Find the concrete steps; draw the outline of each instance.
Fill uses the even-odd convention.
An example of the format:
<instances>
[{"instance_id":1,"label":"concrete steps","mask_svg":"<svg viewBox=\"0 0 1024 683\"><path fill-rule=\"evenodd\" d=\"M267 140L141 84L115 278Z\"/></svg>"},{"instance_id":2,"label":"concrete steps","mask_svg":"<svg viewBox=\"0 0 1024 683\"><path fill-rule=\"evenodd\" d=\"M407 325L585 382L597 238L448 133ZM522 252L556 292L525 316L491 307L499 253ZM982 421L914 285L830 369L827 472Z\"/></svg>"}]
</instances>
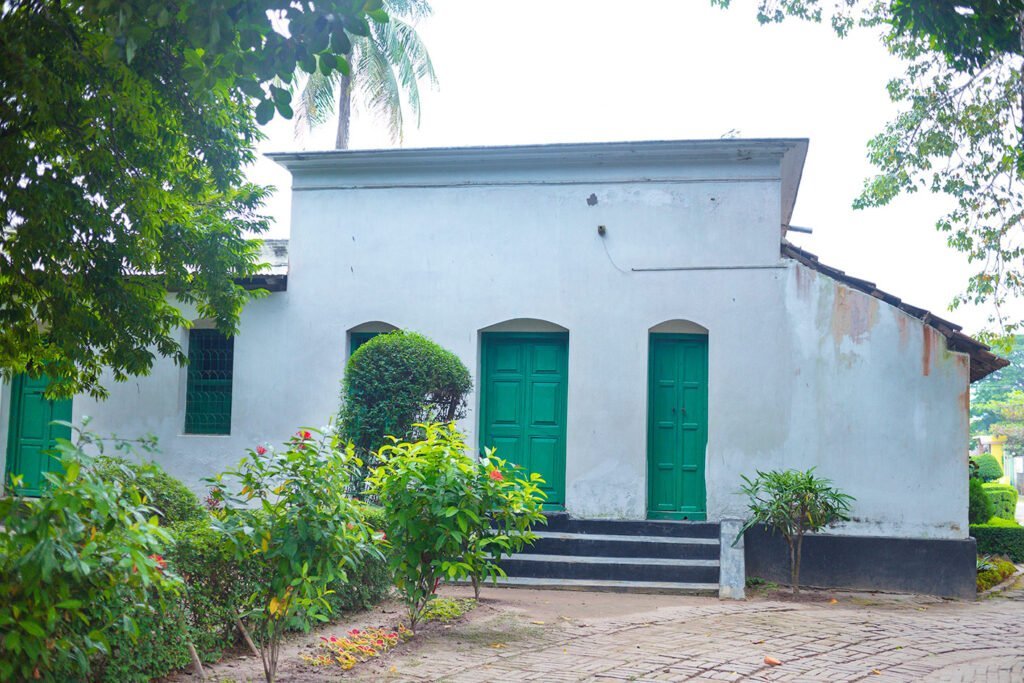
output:
<instances>
[{"instance_id":1,"label":"concrete steps","mask_svg":"<svg viewBox=\"0 0 1024 683\"><path fill-rule=\"evenodd\" d=\"M709 523L656 521L579 520L556 514L548 517L548 525L537 528L538 540L531 546L501 563L509 578L498 582L503 585L530 587L708 594L718 592L720 552L720 525Z\"/></svg>"}]
</instances>

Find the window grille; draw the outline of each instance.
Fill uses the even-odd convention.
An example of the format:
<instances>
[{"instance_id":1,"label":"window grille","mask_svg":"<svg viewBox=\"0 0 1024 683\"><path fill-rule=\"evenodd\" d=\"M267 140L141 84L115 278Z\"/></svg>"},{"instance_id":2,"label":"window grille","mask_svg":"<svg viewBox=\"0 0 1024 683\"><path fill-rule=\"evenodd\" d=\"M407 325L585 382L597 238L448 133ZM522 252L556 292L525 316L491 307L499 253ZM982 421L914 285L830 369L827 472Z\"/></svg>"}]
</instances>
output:
<instances>
[{"instance_id":1,"label":"window grille","mask_svg":"<svg viewBox=\"0 0 1024 683\"><path fill-rule=\"evenodd\" d=\"M186 402L185 434L230 434L233 372L233 338L226 337L216 330L204 329L192 329L189 335L189 359Z\"/></svg>"}]
</instances>

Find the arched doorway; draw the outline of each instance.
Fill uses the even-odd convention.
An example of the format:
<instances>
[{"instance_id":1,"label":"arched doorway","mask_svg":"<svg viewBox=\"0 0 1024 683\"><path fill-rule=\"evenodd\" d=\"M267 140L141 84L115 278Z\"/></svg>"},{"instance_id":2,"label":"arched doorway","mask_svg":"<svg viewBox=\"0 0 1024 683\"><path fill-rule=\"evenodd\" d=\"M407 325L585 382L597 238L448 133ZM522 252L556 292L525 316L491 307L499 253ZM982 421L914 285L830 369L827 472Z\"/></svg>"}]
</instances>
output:
<instances>
[{"instance_id":1,"label":"arched doorway","mask_svg":"<svg viewBox=\"0 0 1024 683\"><path fill-rule=\"evenodd\" d=\"M652 327L649 334L648 425L647 459L648 465L648 519L706 520L706 494L705 465L708 430L708 332L706 328L687 320L671 320Z\"/></svg>"}]
</instances>

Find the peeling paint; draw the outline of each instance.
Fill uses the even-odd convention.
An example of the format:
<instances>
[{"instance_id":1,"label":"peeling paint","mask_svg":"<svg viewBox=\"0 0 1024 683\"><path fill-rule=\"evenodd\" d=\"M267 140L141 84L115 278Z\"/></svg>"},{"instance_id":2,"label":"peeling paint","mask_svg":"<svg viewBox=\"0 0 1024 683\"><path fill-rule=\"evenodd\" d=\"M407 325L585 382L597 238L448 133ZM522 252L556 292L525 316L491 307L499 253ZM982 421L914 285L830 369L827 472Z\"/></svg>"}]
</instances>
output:
<instances>
[{"instance_id":1,"label":"peeling paint","mask_svg":"<svg viewBox=\"0 0 1024 683\"><path fill-rule=\"evenodd\" d=\"M831 328L835 343L838 347L847 335L855 343L863 342L877 322L878 312L878 300L837 284L833 301Z\"/></svg>"}]
</instances>

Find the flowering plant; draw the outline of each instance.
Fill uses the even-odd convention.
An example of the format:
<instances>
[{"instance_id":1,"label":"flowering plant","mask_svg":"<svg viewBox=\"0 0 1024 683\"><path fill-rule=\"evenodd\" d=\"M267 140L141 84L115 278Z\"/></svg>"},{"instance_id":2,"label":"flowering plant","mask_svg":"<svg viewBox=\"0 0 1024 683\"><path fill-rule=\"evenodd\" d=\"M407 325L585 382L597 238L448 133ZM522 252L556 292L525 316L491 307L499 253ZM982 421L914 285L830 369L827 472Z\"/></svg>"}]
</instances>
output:
<instances>
[{"instance_id":1,"label":"flowering plant","mask_svg":"<svg viewBox=\"0 0 1024 683\"><path fill-rule=\"evenodd\" d=\"M359 663L381 655L393 649L399 644L411 638L412 634L404 625L399 625L397 629L391 630L380 627L363 630L352 629L343 637L332 636L326 637L321 636L318 648L321 652L316 655L301 655L303 660L316 666L340 665L342 669L349 670Z\"/></svg>"},{"instance_id":2,"label":"flowering plant","mask_svg":"<svg viewBox=\"0 0 1024 683\"><path fill-rule=\"evenodd\" d=\"M395 439L377 452L382 462L369 478L370 492L378 498L383 509L387 535L396 550L387 555L398 587L409 609L411 628L415 628L442 579L455 580L490 578L504 575L497 563L501 556L514 552L533 539L531 525L545 520L541 511L542 493L537 485L543 481L537 473L525 476L489 451L482 461L467 454L463 438L453 424L417 424L424 437L416 442L401 442Z\"/></svg>"},{"instance_id":3,"label":"flowering plant","mask_svg":"<svg viewBox=\"0 0 1024 683\"><path fill-rule=\"evenodd\" d=\"M378 552L372 531L363 520L360 504L345 495L354 467L360 466L351 446L344 448L333 431L300 430L281 449L251 448L238 467L212 479L211 495L223 508L217 511L213 526L227 535L238 559L254 558L265 565L267 579L250 598L243 614L260 651L267 680L274 680L281 638L286 628L308 629L313 621L326 621L330 607L325 597L332 582L347 581L347 571L355 568L369 554Z\"/></svg>"}]
</instances>

